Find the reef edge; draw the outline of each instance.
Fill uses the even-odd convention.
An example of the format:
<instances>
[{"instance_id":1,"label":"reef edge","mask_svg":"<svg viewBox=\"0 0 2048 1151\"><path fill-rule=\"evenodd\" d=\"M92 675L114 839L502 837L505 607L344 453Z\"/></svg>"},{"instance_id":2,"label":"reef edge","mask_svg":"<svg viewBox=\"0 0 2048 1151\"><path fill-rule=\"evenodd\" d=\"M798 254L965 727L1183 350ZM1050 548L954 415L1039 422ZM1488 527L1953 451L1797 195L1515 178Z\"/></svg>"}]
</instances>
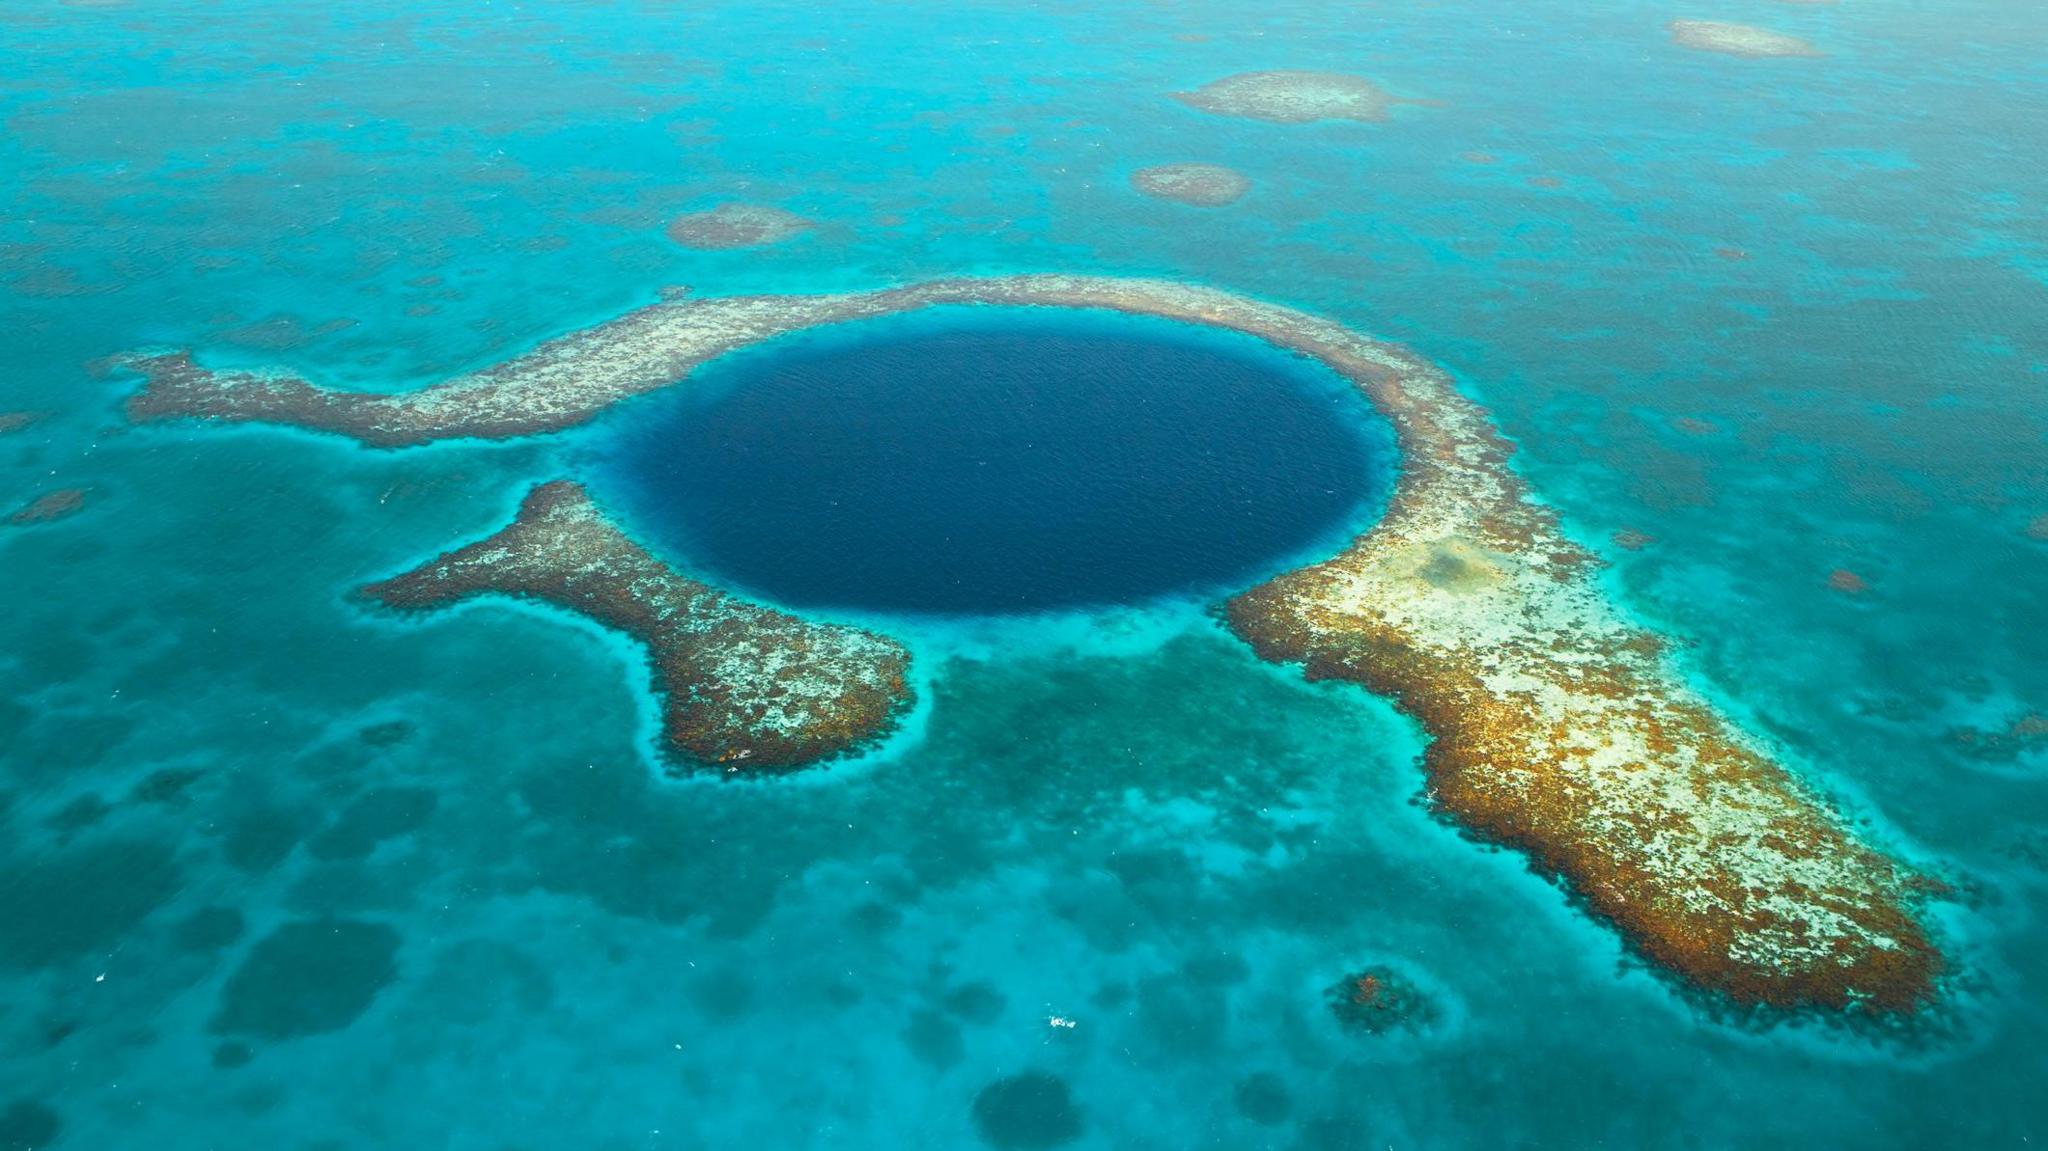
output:
<instances>
[{"instance_id":1,"label":"reef edge","mask_svg":"<svg viewBox=\"0 0 2048 1151\"><path fill-rule=\"evenodd\" d=\"M1402 472L1384 518L1331 559L1289 572L1228 600L1225 618L1263 659L1302 665L1310 678L1350 680L1391 698L1432 736L1423 767L1435 809L1484 838L1519 849L1662 967L1740 1004L1907 1012L1932 999L1944 963L1915 912L1932 885L1859 840L1838 812L1688 682L1661 639L1633 622L1593 578L1601 561L1569 539L1508 463L1512 447L1445 373L1411 354L1318 316L1201 286L1158 280L1029 275L941 280L868 292L812 296L742 296L662 302L549 342L494 367L407 395L332 392L291 377L206 371L180 352L126 359L147 381L128 404L135 419L273 420L348 434L373 445L400 446L460 435L499 438L571 427L623 398L676 383L707 359L793 330L947 304L1113 309L1243 332L1321 361L1353 382L1395 425ZM479 590L507 590L476 575L474 544L382 589L399 602L441 601L450 578ZM650 610L610 582L602 592L558 592L625 614ZM537 566L542 582L566 580L558 559ZM614 529L604 548L624 547L653 562ZM692 582L686 595L723 594Z\"/></svg>"},{"instance_id":2,"label":"reef edge","mask_svg":"<svg viewBox=\"0 0 2048 1151\"><path fill-rule=\"evenodd\" d=\"M662 706L662 742L687 765L713 765L730 774L786 770L849 754L887 735L911 701L908 651L891 639L850 627L812 622L743 599L682 575L641 548L609 521L579 485L562 479L537 486L525 497L512 524L481 540L445 553L408 572L361 588L364 599L396 610L425 611L488 593L541 601L574 611L645 643Z\"/></svg>"}]
</instances>

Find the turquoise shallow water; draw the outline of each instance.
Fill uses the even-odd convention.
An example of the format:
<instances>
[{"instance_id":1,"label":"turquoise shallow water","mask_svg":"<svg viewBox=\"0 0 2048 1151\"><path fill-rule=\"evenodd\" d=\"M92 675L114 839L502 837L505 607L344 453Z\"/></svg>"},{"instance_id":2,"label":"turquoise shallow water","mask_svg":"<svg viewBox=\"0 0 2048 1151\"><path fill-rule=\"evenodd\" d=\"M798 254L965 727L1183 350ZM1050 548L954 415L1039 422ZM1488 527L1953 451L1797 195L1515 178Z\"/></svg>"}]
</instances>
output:
<instances>
[{"instance_id":1,"label":"turquoise shallow water","mask_svg":"<svg viewBox=\"0 0 2048 1151\"><path fill-rule=\"evenodd\" d=\"M1052 1074L1069 1090L1074 1148L2017 1146L2040 1140L2048 1006L2048 752L2025 717L2048 711L2048 468L2048 181L2043 16L2008 1L1521 5L682 5L354 8L155 4L1 7L0 409L49 413L0 441L6 508L56 486L90 489L79 515L0 531L0 1147L975 1147L975 1095L1006 1076ZM529 482L576 465L576 436L383 453L296 431L124 425L125 388L84 365L137 345L196 346L211 364L281 364L326 382L396 391L499 358L687 284L704 293L864 288L929 274L1048 270L1177 275L1323 312L1445 364L1522 447L1516 464L1576 535L1616 561L1608 581L1643 618L1689 638L1687 666L1897 851L1957 885L1933 922L1959 969L1940 1023L1906 1038L1731 1023L1683 996L1511 855L1469 842L1418 805L1420 732L1380 700L1259 664L1193 603L1005 626L932 625L914 634L924 702L905 737L864 762L764 785L660 780L650 765L641 657L623 641L553 615L489 604L410 623L359 611L349 590L502 523ZM1357 70L1414 99L1388 123L1281 126L1205 116L1163 96L1242 69ZM1378 962L1408 971L1443 1007L1424 1032L1361 1041L1334 1026L1320 996L1339 974ZM691 253L662 235L668 218L732 198L781 204L822 226L769 250ZM1755 21L1812 39L1825 58L1755 62L1673 48L1662 26L1677 16ZM1234 207L1200 210L1134 194L1130 170L1183 159L1231 164L1255 181Z\"/></svg>"}]
</instances>

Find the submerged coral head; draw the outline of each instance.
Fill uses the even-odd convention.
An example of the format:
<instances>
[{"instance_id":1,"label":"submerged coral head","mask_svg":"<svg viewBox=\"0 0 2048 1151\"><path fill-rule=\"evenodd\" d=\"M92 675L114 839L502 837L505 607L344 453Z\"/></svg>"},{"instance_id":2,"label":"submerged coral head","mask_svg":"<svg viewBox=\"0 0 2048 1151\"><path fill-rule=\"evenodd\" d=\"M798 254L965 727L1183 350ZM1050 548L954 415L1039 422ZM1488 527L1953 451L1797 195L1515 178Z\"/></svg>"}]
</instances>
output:
<instances>
[{"instance_id":1,"label":"submerged coral head","mask_svg":"<svg viewBox=\"0 0 2048 1151\"><path fill-rule=\"evenodd\" d=\"M1372 81L1356 75L1298 70L1282 70L1240 73L1214 80L1192 91L1173 93L1173 98L1201 111L1285 124L1303 124L1323 120L1345 120L1372 122L1387 120L1392 105L1412 102L1397 98Z\"/></svg>"},{"instance_id":2,"label":"submerged coral head","mask_svg":"<svg viewBox=\"0 0 2048 1151\"><path fill-rule=\"evenodd\" d=\"M685 214L672 221L667 229L670 238L687 248L717 250L757 247L778 243L810 231L814 226L812 221L780 208L764 205L729 203L707 210Z\"/></svg>"},{"instance_id":3,"label":"submerged coral head","mask_svg":"<svg viewBox=\"0 0 2048 1151\"><path fill-rule=\"evenodd\" d=\"M1201 163L1177 163L1145 168L1132 173L1132 185L1141 192L1153 197L1201 207L1220 207L1237 201L1249 191L1252 182L1244 174L1228 167Z\"/></svg>"}]
</instances>

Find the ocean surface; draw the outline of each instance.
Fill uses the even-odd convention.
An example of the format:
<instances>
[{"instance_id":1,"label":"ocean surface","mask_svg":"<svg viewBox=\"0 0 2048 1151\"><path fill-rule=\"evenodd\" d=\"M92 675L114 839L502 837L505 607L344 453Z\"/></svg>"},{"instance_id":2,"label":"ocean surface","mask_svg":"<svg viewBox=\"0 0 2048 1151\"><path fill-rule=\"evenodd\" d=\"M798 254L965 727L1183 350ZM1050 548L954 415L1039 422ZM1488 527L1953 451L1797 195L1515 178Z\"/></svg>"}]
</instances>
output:
<instances>
[{"instance_id":1,"label":"ocean surface","mask_svg":"<svg viewBox=\"0 0 2048 1151\"><path fill-rule=\"evenodd\" d=\"M1034 614L1150 603L1165 597L1216 600L1296 565L1328 557L1369 525L1393 485L1393 429L1350 382L1318 364L1250 337L1131 317L963 307L828 327L719 359L681 387L607 413L591 465L575 469L630 530L683 567L767 601L824 612L967 616Z\"/></svg>"},{"instance_id":2,"label":"ocean surface","mask_svg":"<svg viewBox=\"0 0 2048 1151\"><path fill-rule=\"evenodd\" d=\"M2035 0L1191 3L62 4L0 1L0 410L39 417L0 437L0 518L48 491L83 490L75 515L0 527L0 1148L1165 1149L2029 1147L2048 1132L2048 229L2048 15ZM1954 887L1928 918L1954 969L1926 1018L1889 1030L1733 1015L1647 966L1521 857L1468 839L1420 803L1422 730L1383 699L1258 662L1208 610L1215 590L1288 564L1376 514L1374 435L1285 458L1260 498L1364 460L1283 538L1035 614L956 604L908 623L920 704L900 735L866 758L775 780L666 777L641 650L567 615L497 602L403 620L363 608L352 591L500 526L536 480L601 477L661 420L718 447L710 418L771 396L652 394L564 435L387 451L286 428L127 423L129 379L92 365L136 347L190 347L210 366L278 366L335 386L401 392L689 288L698 295L867 289L932 276L1041 270L1176 277L1325 314L1443 365L1520 446L1513 465L1609 567L1604 582L1641 621L1685 639L1685 668L1886 849ZM1168 97L1231 73L1287 67L1361 74L1408 98L1385 123L1276 124L1210 115ZM1225 357L1253 391L1175 414L1203 436L1251 394L1298 406L1302 435L1338 436L1312 372L1190 336L1172 355ZM1437 1008L1417 1030L1361 1037L1332 1019L1324 988L1371 965L1401 971ZM676 215L733 201L780 206L817 226L767 248L691 251L664 234ZM1754 22L1812 41L1818 58L1744 59L1674 46L1670 20ZM1227 164L1252 178L1242 201L1206 209L1140 195L1130 173L1177 161ZM764 567L758 535L701 561L799 601L854 603L824 572ZM713 365L701 382L849 342L829 332ZM1108 321L1046 338L1164 340ZM925 320L897 336L1019 339ZM758 461L762 481L801 485L797 459ZM801 420L866 411L843 390ZM1063 447L1113 467L1113 436ZM865 597L863 623L905 607Z\"/></svg>"}]
</instances>

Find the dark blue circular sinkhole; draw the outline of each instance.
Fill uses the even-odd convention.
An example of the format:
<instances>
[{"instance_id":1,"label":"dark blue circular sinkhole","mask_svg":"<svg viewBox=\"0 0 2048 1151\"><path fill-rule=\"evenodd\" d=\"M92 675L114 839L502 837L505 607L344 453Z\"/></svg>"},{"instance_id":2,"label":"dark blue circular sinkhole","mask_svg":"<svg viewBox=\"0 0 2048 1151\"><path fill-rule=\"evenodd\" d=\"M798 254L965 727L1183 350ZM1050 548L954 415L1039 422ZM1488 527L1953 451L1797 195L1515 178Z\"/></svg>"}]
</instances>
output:
<instances>
[{"instance_id":1,"label":"dark blue circular sinkhole","mask_svg":"<svg viewBox=\"0 0 2048 1151\"><path fill-rule=\"evenodd\" d=\"M1239 334L1147 318L1051 309L953 308L823 328L718 359L683 385L624 407L599 430L591 487L636 536L696 575L789 607L893 613L1009 614L1143 602L1172 594L1228 592L1334 550L1380 511L1393 480L1392 431L1355 388L1322 365Z\"/></svg>"}]
</instances>

